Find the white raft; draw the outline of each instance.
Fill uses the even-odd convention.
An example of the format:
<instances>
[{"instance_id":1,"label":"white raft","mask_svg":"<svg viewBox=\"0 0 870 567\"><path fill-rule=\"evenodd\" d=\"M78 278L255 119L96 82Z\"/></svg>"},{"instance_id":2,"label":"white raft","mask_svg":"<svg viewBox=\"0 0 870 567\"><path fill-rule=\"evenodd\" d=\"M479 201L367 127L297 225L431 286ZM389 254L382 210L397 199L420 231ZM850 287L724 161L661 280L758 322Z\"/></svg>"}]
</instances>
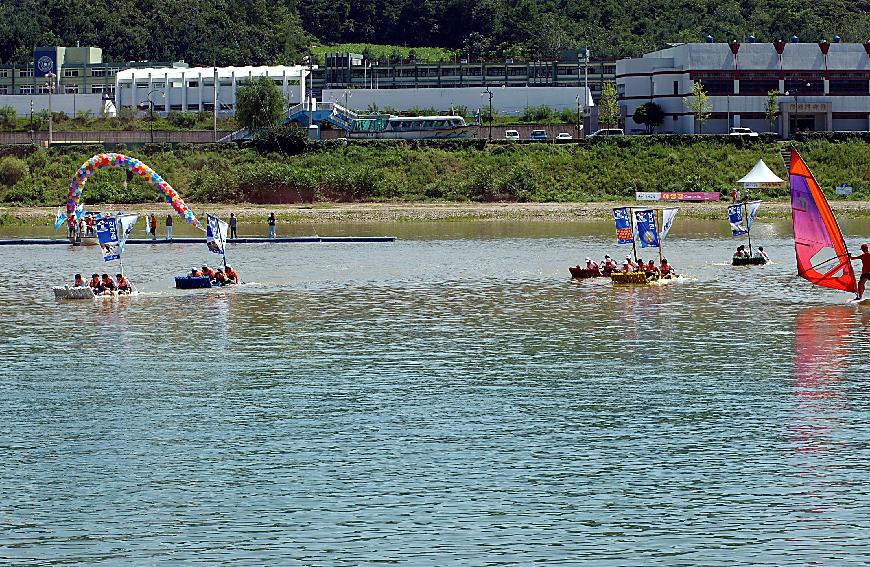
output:
<instances>
[{"instance_id":1,"label":"white raft","mask_svg":"<svg viewBox=\"0 0 870 567\"><path fill-rule=\"evenodd\" d=\"M120 293L116 291L104 294L96 295L90 287L55 286L53 289L55 295L55 299L62 300L82 300L109 299L132 296L139 293L134 289L129 293Z\"/></svg>"}]
</instances>

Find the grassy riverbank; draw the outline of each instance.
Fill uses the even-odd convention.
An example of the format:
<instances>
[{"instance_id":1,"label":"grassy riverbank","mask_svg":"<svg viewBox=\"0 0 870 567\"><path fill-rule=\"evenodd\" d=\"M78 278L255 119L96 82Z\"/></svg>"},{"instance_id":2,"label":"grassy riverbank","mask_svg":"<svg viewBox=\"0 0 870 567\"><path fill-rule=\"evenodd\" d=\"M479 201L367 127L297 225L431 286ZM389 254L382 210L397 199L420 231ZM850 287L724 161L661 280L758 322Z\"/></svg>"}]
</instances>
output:
<instances>
[{"instance_id":1,"label":"grassy riverbank","mask_svg":"<svg viewBox=\"0 0 870 567\"><path fill-rule=\"evenodd\" d=\"M676 137L645 137L561 145L488 144L483 141L443 143L374 142L343 145L337 142L314 144L294 156L233 146L167 147L156 145L120 151L136 156L154 168L190 203L316 204L329 203L475 203L498 202L541 203L583 203L629 201L636 191L721 191L728 195L735 182L761 157L782 177L786 177L777 142L730 140L726 137ZM79 165L104 148L78 146L45 150L26 147L0 146L0 200L11 206L55 206L65 201L67 184ZM870 201L870 143L857 138L848 141L810 140L796 144L822 184L833 196L832 188L843 181L854 188L853 201ZM124 189L121 171L106 170L96 173L87 184L84 197L88 204L157 202L160 195L138 178ZM787 197L787 186L757 192L753 195L775 200Z\"/></svg>"}]
</instances>

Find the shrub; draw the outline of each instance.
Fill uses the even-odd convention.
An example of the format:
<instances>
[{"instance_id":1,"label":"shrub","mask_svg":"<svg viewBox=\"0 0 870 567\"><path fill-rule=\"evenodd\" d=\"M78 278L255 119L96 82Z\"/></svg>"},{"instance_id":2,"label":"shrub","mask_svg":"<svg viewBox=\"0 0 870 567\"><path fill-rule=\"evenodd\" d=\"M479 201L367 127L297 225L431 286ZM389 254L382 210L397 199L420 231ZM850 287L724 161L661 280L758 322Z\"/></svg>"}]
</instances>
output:
<instances>
[{"instance_id":1,"label":"shrub","mask_svg":"<svg viewBox=\"0 0 870 567\"><path fill-rule=\"evenodd\" d=\"M0 159L0 183L7 187L11 187L17 184L29 174L29 169L26 162L18 157L8 156Z\"/></svg>"},{"instance_id":2,"label":"shrub","mask_svg":"<svg viewBox=\"0 0 870 567\"><path fill-rule=\"evenodd\" d=\"M17 126L17 114L15 110L12 106L4 106L0 108L0 128L7 130L14 130Z\"/></svg>"},{"instance_id":3,"label":"shrub","mask_svg":"<svg viewBox=\"0 0 870 567\"><path fill-rule=\"evenodd\" d=\"M167 121L174 126L179 128L188 129L192 128L197 123L197 115L189 112L183 112L171 111L167 117Z\"/></svg>"}]
</instances>

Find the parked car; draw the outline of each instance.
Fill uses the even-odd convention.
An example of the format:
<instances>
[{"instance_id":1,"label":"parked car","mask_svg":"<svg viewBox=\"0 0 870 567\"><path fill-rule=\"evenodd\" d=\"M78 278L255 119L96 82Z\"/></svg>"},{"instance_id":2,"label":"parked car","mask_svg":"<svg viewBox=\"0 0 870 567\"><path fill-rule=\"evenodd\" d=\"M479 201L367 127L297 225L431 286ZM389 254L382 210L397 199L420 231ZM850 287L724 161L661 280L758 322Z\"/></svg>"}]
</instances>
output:
<instances>
[{"instance_id":1,"label":"parked car","mask_svg":"<svg viewBox=\"0 0 870 567\"><path fill-rule=\"evenodd\" d=\"M734 136L742 136L757 137L760 135L754 131L749 128L743 127L731 127L730 130L729 135Z\"/></svg>"},{"instance_id":2,"label":"parked car","mask_svg":"<svg viewBox=\"0 0 870 567\"><path fill-rule=\"evenodd\" d=\"M607 129L600 129L595 132L591 133L587 138L607 137L614 136L623 136L624 134L623 129L613 128L609 128Z\"/></svg>"},{"instance_id":3,"label":"parked car","mask_svg":"<svg viewBox=\"0 0 870 567\"><path fill-rule=\"evenodd\" d=\"M547 140L548 138L547 132L544 130L532 130L529 137L530 140Z\"/></svg>"},{"instance_id":4,"label":"parked car","mask_svg":"<svg viewBox=\"0 0 870 567\"><path fill-rule=\"evenodd\" d=\"M569 133L561 132L563 133L559 133L556 137L556 140L571 140L572 138L571 134Z\"/></svg>"},{"instance_id":5,"label":"parked car","mask_svg":"<svg viewBox=\"0 0 870 567\"><path fill-rule=\"evenodd\" d=\"M504 136L506 140L520 140L520 136L518 131L516 130L506 130L505 132L505 136Z\"/></svg>"}]
</instances>

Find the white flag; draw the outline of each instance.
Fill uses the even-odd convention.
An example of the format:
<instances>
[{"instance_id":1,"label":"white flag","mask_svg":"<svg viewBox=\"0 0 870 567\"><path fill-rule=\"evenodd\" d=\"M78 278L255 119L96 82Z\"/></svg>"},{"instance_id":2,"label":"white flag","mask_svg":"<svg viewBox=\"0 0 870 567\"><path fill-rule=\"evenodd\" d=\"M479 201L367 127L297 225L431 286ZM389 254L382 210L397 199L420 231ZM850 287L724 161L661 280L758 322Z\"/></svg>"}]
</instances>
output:
<instances>
[{"instance_id":1,"label":"white flag","mask_svg":"<svg viewBox=\"0 0 870 567\"><path fill-rule=\"evenodd\" d=\"M747 227L750 231L754 220L756 216L761 203L761 201L754 201L747 203L747 214L748 212Z\"/></svg>"},{"instance_id":2,"label":"white flag","mask_svg":"<svg viewBox=\"0 0 870 567\"><path fill-rule=\"evenodd\" d=\"M662 224L660 240L664 240L672 225L675 217L679 209L678 207L663 208Z\"/></svg>"},{"instance_id":3,"label":"white flag","mask_svg":"<svg viewBox=\"0 0 870 567\"><path fill-rule=\"evenodd\" d=\"M123 252L126 240L131 233L135 224L138 219L138 214L129 214L127 215L119 215L117 218L119 238L119 244L121 252Z\"/></svg>"},{"instance_id":4,"label":"white flag","mask_svg":"<svg viewBox=\"0 0 870 567\"><path fill-rule=\"evenodd\" d=\"M207 246L213 253L224 254L225 241L227 236L228 224L217 217L211 215L207 215Z\"/></svg>"}]
</instances>

